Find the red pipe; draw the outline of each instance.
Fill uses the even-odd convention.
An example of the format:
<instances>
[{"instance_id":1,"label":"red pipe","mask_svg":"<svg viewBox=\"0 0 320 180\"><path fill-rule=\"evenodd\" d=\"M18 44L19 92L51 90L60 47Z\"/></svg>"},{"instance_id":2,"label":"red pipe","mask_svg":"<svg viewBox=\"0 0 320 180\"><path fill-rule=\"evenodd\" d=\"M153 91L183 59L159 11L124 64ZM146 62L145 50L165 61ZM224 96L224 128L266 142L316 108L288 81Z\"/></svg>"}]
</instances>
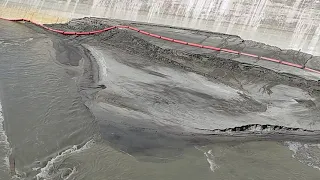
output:
<instances>
[{"instance_id":1,"label":"red pipe","mask_svg":"<svg viewBox=\"0 0 320 180\"><path fill-rule=\"evenodd\" d=\"M76 35L90 35L90 32L77 32Z\"/></svg>"},{"instance_id":2,"label":"red pipe","mask_svg":"<svg viewBox=\"0 0 320 180\"><path fill-rule=\"evenodd\" d=\"M173 42L185 45L189 44L187 42L174 39Z\"/></svg>"},{"instance_id":3,"label":"red pipe","mask_svg":"<svg viewBox=\"0 0 320 180\"><path fill-rule=\"evenodd\" d=\"M174 39L169 38L161 36L161 39L168 41L174 41Z\"/></svg>"},{"instance_id":4,"label":"red pipe","mask_svg":"<svg viewBox=\"0 0 320 180\"><path fill-rule=\"evenodd\" d=\"M301 65L288 62L284 61L281 61L281 65L282 64L290 66L299 68L303 68L303 66Z\"/></svg>"},{"instance_id":5,"label":"red pipe","mask_svg":"<svg viewBox=\"0 0 320 180\"><path fill-rule=\"evenodd\" d=\"M149 34L149 36L157 38L161 38L161 36L154 34Z\"/></svg>"},{"instance_id":6,"label":"red pipe","mask_svg":"<svg viewBox=\"0 0 320 180\"><path fill-rule=\"evenodd\" d=\"M0 17L0 19L10 21L23 21L30 22L47 30L61 34L66 35L87 35L100 33L108 31L117 28L121 28L128 29L139 32L142 34L168 41L178 43L184 45L188 45L194 47L203 48L212 50L217 51L222 51L226 53L237 54L261 59L293 67L303 69L307 71L315 73L320 74L320 71L305 67L301 65L280 60L266 57L260 57L257 55L246 53L228 49L223 48L223 49L211 46L207 46L199 44L186 42L184 41L179 40L161 36L156 34L152 34L148 32L140 30L136 28L129 26L124 26L120 25L118 26L114 26L100 30L98 30L87 32L67 32L60 30L53 29L43 25L27 19L9 19Z\"/></svg>"},{"instance_id":7,"label":"red pipe","mask_svg":"<svg viewBox=\"0 0 320 180\"><path fill-rule=\"evenodd\" d=\"M216 51L221 51L221 48L219 48L211 46L203 46L203 48L208 49L210 49Z\"/></svg>"},{"instance_id":8,"label":"red pipe","mask_svg":"<svg viewBox=\"0 0 320 180\"><path fill-rule=\"evenodd\" d=\"M198 48L203 48L203 45L194 43L188 43L189 46L200 47Z\"/></svg>"},{"instance_id":9,"label":"red pipe","mask_svg":"<svg viewBox=\"0 0 320 180\"><path fill-rule=\"evenodd\" d=\"M263 57L261 57L261 59L274 62L278 63L282 62L280 60L271 58Z\"/></svg>"},{"instance_id":10,"label":"red pipe","mask_svg":"<svg viewBox=\"0 0 320 180\"><path fill-rule=\"evenodd\" d=\"M76 35L76 32L63 32L64 35Z\"/></svg>"},{"instance_id":11,"label":"red pipe","mask_svg":"<svg viewBox=\"0 0 320 180\"><path fill-rule=\"evenodd\" d=\"M241 52L241 55L247 56L251 57L258 58L259 56L252 54L245 53Z\"/></svg>"},{"instance_id":12,"label":"red pipe","mask_svg":"<svg viewBox=\"0 0 320 180\"><path fill-rule=\"evenodd\" d=\"M236 51L228 49L221 49L221 51L234 54L240 54L240 52L238 51Z\"/></svg>"},{"instance_id":13,"label":"red pipe","mask_svg":"<svg viewBox=\"0 0 320 180\"><path fill-rule=\"evenodd\" d=\"M137 32L140 32L142 34L148 35L151 34L145 31L140 30Z\"/></svg>"}]
</instances>

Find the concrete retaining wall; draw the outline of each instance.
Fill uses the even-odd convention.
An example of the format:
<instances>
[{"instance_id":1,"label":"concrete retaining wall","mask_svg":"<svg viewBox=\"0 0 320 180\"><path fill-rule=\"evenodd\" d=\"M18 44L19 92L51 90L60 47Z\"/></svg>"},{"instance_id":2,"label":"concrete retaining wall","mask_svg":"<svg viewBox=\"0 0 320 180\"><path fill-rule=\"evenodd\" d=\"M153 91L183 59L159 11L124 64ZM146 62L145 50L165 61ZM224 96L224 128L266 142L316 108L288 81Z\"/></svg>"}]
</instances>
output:
<instances>
[{"instance_id":1,"label":"concrete retaining wall","mask_svg":"<svg viewBox=\"0 0 320 180\"><path fill-rule=\"evenodd\" d=\"M17 18L27 18L32 20L36 20L41 23L56 23L65 22L73 18L90 17L102 17L169 25L174 26L192 28L237 35L243 38L261 42L279 47L283 49L292 49L299 50L316 55L320 55L320 0L217 0L199 0L195 1L183 0L87 0L27 0L23 1L19 0L0 0L0 15L4 17Z\"/></svg>"}]
</instances>

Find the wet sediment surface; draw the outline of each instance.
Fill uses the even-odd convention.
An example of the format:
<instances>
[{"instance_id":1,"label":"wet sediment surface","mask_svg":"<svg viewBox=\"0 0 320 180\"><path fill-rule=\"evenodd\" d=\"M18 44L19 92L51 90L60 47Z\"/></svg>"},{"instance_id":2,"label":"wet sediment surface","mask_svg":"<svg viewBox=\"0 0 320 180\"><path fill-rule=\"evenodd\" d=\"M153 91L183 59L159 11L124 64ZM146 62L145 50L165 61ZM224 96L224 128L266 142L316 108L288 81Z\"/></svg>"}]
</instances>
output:
<instances>
[{"instance_id":1,"label":"wet sediment surface","mask_svg":"<svg viewBox=\"0 0 320 180\"><path fill-rule=\"evenodd\" d=\"M89 50L100 66L99 83L104 84L107 88L99 92L96 96L97 104L109 107L103 107L113 111L126 110L129 115L136 116L140 119L152 119L156 123L181 126L189 131L193 129L221 130L233 127L249 125L276 125L284 127L311 130L318 130L319 105L319 76L297 68L293 68L270 62L229 54L176 44L138 34L124 29L108 31L96 37L79 38ZM256 54L288 61L311 67L310 62L317 62L319 57L295 51L276 49L278 48L255 42L242 40L240 37L213 33L139 24L139 28L154 33L183 40L237 50ZM72 21L64 26L55 25L55 27L67 30L86 30L90 26L97 28L101 28L119 24L126 24L133 25L128 22L88 19ZM320 67L311 66L316 69Z\"/></svg>"},{"instance_id":2,"label":"wet sediment surface","mask_svg":"<svg viewBox=\"0 0 320 180\"><path fill-rule=\"evenodd\" d=\"M266 64L257 67L256 60L252 61L232 55L188 49L184 46L165 44L125 30L115 30L96 36L75 37L60 37L28 24L24 25L0 21L6 29L1 48L1 101L5 118L6 130L16 163L17 174L28 179L103 179L107 177L117 179L195 179L200 177L204 179L271 179L297 178L316 179L319 175L319 156L317 143L319 126L319 94L317 76L312 74L278 65ZM111 20L81 19L65 25L51 25L56 28L82 31L114 25L120 22ZM140 24L139 28L151 31L158 31L175 38L182 29L166 28L154 27ZM295 62L304 64L311 58L317 58L310 55L296 53L300 60ZM184 30L186 39L188 31L193 35L194 31ZM287 140L302 140L301 144ZM263 49L256 48L258 52L265 53ZM254 142L257 139L269 141ZM188 40L197 42L199 38ZM237 42L239 37L232 36ZM225 47L232 46L225 42ZM11 63L11 58L17 60ZM236 42L233 47L238 47Z\"/></svg>"}]
</instances>

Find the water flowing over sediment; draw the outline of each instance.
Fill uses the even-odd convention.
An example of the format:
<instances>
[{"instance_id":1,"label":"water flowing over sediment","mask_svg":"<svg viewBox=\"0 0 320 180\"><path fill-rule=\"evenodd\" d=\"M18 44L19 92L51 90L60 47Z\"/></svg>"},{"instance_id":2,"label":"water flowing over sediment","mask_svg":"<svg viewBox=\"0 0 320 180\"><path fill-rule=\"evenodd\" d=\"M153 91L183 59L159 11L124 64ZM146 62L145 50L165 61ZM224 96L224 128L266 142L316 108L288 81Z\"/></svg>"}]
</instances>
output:
<instances>
[{"instance_id":1,"label":"water flowing over sediment","mask_svg":"<svg viewBox=\"0 0 320 180\"><path fill-rule=\"evenodd\" d=\"M294 158L296 159L303 164L316 169L320 171L320 158L318 155L320 151L320 144L312 144L297 142L290 141L286 141L284 144L292 151L292 158Z\"/></svg>"},{"instance_id":2,"label":"water flowing over sediment","mask_svg":"<svg viewBox=\"0 0 320 180\"><path fill-rule=\"evenodd\" d=\"M196 149L202 152L203 152L203 153L205 156L209 164L209 167L212 172L216 172L214 171L220 167L216 164L213 153L212 154L212 150L210 150L206 151L206 150L200 147L195 146Z\"/></svg>"},{"instance_id":3,"label":"water flowing over sediment","mask_svg":"<svg viewBox=\"0 0 320 180\"><path fill-rule=\"evenodd\" d=\"M57 175L53 173L55 169L56 164L58 164L69 157L74 154L79 153L83 151L88 149L94 145L94 141L92 140L90 140L81 147L75 145L68 149L60 153L55 157L48 161L46 165L40 169L40 171L36 176L37 180L48 179L52 179L53 177ZM76 167L73 167L69 173L64 179L66 180L73 175L76 171ZM38 168L35 168L35 170L38 170ZM62 170L61 168L60 171Z\"/></svg>"}]
</instances>

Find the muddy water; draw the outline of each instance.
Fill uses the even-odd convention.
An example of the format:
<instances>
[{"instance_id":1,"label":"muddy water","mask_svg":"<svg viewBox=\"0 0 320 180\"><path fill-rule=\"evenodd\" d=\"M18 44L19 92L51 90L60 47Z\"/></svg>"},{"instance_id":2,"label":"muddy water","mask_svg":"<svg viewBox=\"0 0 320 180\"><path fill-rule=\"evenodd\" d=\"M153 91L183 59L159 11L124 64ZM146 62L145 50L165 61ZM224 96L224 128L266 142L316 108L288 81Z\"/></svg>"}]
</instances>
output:
<instances>
[{"instance_id":1,"label":"muddy water","mask_svg":"<svg viewBox=\"0 0 320 180\"><path fill-rule=\"evenodd\" d=\"M77 90L77 86L74 79L62 68L63 64L57 64L55 51L52 47L52 40L41 34L35 33L24 25L1 21L0 56L0 74L1 78L0 83L1 101L2 107L0 119L4 118L5 134L1 133L1 167L5 167L7 173L9 172L8 161L5 165L3 161L8 159L8 145L12 150L11 154L13 158L10 164L15 162L17 173L23 177L29 174L35 174L40 173L40 168L45 167L48 161L59 153L66 150L71 153L82 148L86 142L94 138L94 133L96 128L91 114L81 102L81 98ZM68 172L70 167L67 166L59 170ZM6 140L5 133L9 138L9 145ZM52 167L48 166L48 171L52 171ZM72 146L77 144L77 148ZM12 172L12 166L11 164L10 169ZM41 174L47 174L46 171Z\"/></svg>"},{"instance_id":2,"label":"muddy water","mask_svg":"<svg viewBox=\"0 0 320 180\"><path fill-rule=\"evenodd\" d=\"M88 16L103 17L138 21L199 29L238 35L245 39L249 39L277 46L284 49L294 49L299 50L316 55L320 55L320 40L319 42L320 28L318 25L320 21L320 1L316 0L312 1L298 0L275 1L269 0L162 0L158 1L152 0L133 0L129 1L125 0L94 0L90 1L78 0L67 0L63 1L51 0L32 0L26 1L10 0L0 0L0 6L2 1L2 7L9 8L24 8L20 15L23 16L32 10L36 13L44 12L47 14L68 18L78 18Z\"/></svg>"},{"instance_id":3,"label":"muddy water","mask_svg":"<svg viewBox=\"0 0 320 180\"><path fill-rule=\"evenodd\" d=\"M308 162L300 162L292 157L294 153L286 148L281 143L265 142L250 142L252 143L219 144L203 147L192 147L184 149L182 154L172 159L160 159L163 161L157 163L153 162L139 161L133 157L114 150L103 145L97 145L89 151L84 151L71 158L70 161L81 160L87 162L82 164L78 172L74 175L75 179L103 179L107 178L114 179L134 179L138 180L159 179L201 179L205 180L214 179L225 180L223 179L238 180L245 180L249 179L262 180L269 180L274 179L279 180L288 179L301 179L314 180L318 179L319 174L318 170L307 166ZM298 154L308 153L320 150L310 147L310 150L304 151L299 150Z\"/></svg>"},{"instance_id":4,"label":"muddy water","mask_svg":"<svg viewBox=\"0 0 320 180\"><path fill-rule=\"evenodd\" d=\"M97 120L92 116L90 111L83 104L79 90L79 80L75 74L81 73L81 68L69 66L75 65L71 59L80 55L72 51L75 47L65 44L58 39L32 30L22 25L0 21L0 95L1 107L0 120L4 119L4 127L0 129L0 142L1 160L0 179L9 179L10 166L8 160L8 156L10 152L15 161L17 175L13 179L111 179L222 179L239 180L256 179L269 180L297 179L318 180L320 175L320 145L297 142L277 142L269 141L214 143L207 145L187 145L183 142L148 134L139 134L133 128L128 131L124 131L113 125L103 126L99 120L101 114L107 120L117 116L106 116L99 111L104 111L108 108L96 109ZM128 78L121 76L122 64L110 64L110 58L100 63L103 71L111 66L118 70L115 77ZM70 3L67 7L79 12L80 1L68 1L63 3ZM120 118L112 120L120 124L125 123L132 118ZM153 68L147 70L160 78L163 74L155 73ZM102 81L109 82L108 76L101 76ZM218 90L230 91L225 87L219 87ZM100 135L109 141L100 140ZM47 1L25 1L32 3ZM121 115L125 115L129 111L124 111ZM149 17L158 17L155 14ZM222 5L223 9L228 5Z\"/></svg>"},{"instance_id":5,"label":"muddy water","mask_svg":"<svg viewBox=\"0 0 320 180\"><path fill-rule=\"evenodd\" d=\"M0 150L1 154L0 159L1 157L0 172L0 176L4 178L9 178L8 170L9 164L9 158L8 158L10 154L10 148L9 144L4 127L4 120L2 110L2 105L0 104L0 140Z\"/></svg>"},{"instance_id":6,"label":"muddy water","mask_svg":"<svg viewBox=\"0 0 320 180\"><path fill-rule=\"evenodd\" d=\"M59 38L40 33L20 24L1 21L0 70L2 115L4 119L4 127L5 133L1 134L1 152L1 179L9 179L10 166L7 160L10 151L8 147L12 149L11 156L15 161L15 170L17 174L13 179L126 179L236 179L279 179L318 179L320 173L319 168L319 145L294 142L243 142L213 143L205 145L194 145L159 134L144 133L133 128L121 129L122 125L134 124L145 129L154 127L147 123L139 124L139 117L136 121L131 116L119 118L119 113L105 116L105 112L109 108L95 108L93 112L97 118L93 118L90 111L85 107L79 93L82 87L76 74L81 73L82 63L77 64L77 57L86 58L80 52L76 51L77 47L66 43ZM101 61L100 67L115 68L120 70L112 73L110 77L122 72L121 67L125 66L116 62L111 65L107 55L105 61ZM100 76L102 81L109 81L108 76ZM124 111L120 115L125 116L129 111ZM154 73L155 77L162 74ZM109 86L114 88L118 86Z\"/></svg>"}]
</instances>

